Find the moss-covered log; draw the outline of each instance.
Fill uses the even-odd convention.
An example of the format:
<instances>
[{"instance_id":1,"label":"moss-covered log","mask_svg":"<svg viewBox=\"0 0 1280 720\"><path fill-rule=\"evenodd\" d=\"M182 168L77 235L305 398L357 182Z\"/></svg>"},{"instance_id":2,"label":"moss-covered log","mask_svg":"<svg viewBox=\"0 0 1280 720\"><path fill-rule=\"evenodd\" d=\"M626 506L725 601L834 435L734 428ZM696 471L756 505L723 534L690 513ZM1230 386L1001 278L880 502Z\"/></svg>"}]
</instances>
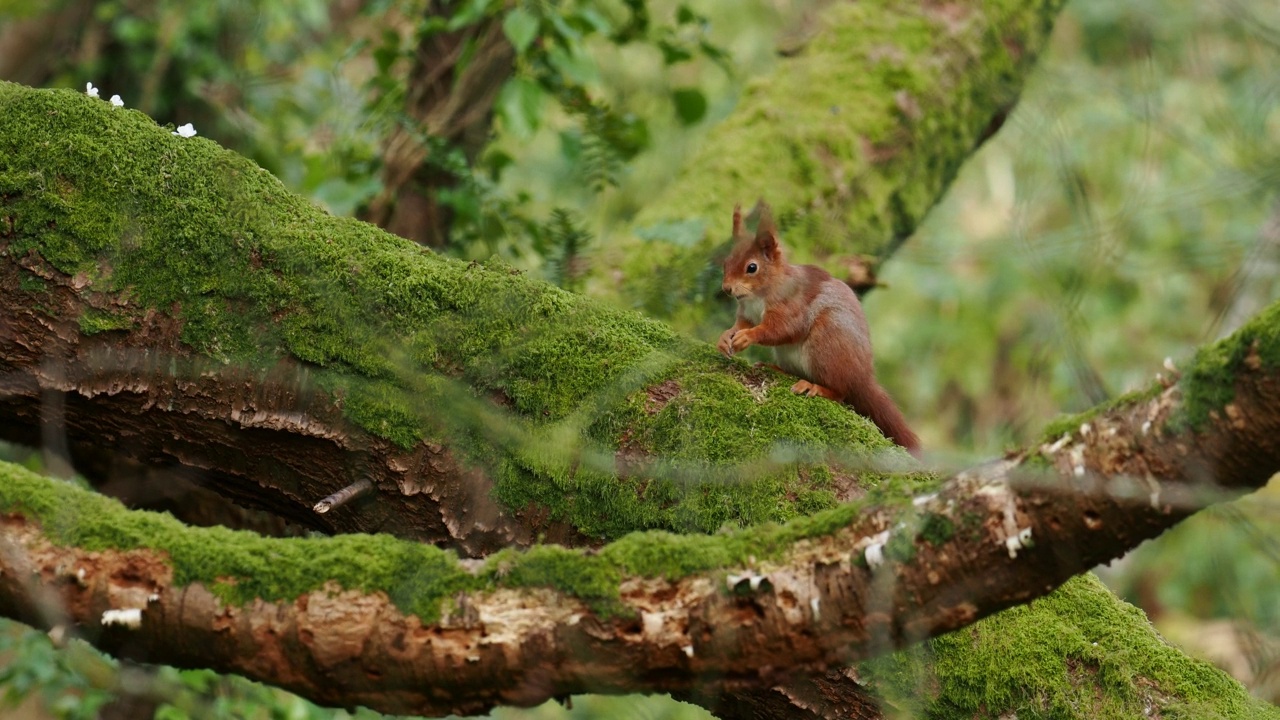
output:
<instances>
[{"instance_id":1,"label":"moss-covered log","mask_svg":"<svg viewBox=\"0 0 1280 720\"><path fill-rule=\"evenodd\" d=\"M797 517L859 492L854 473L831 470L829 452L878 451L904 459L867 421L837 404L791 396L786 378L719 357L710 346L682 339L665 326L521 276L497 262L484 265L448 260L369 225L328 215L290 193L260 168L204 139L178 137L139 113L76 93L0 84L0 343L0 435L36 445L49 408L60 407L73 453L111 452L191 468L221 492L326 531L382 531L482 554L536 537L596 542L643 528L695 531ZM319 499L366 477L379 492L320 517L310 510Z\"/></svg>"},{"instance_id":2,"label":"moss-covered log","mask_svg":"<svg viewBox=\"0 0 1280 720\"><path fill-rule=\"evenodd\" d=\"M970 624L998 610L1028 601L1163 530L1208 502L1261 486L1280 466L1280 304L1222 342L1202 350L1179 383L1073 420L1063 437L1030 451L956 476L934 493L892 504L852 503L785 524L711 535L634 534L592 552L549 546L497 553L482 563L461 564L453 553L384 536L349 535L322 539L266 539L251 533L191 528L9 465L0 466L0 613L41 625L72 622L110 651L158 662L234 671L296 690L325 703L363 702L379 709L436 714L482 710L495 704L529 704L575 692L674 691L716 708L719 699L772 688L799 672L870 658ZM1046 602L941 639L925 650L864 666L878 686L934 713L993 717L1031 709L1069 717L1127 716L1148 708L1203 717L1278 716L1220 673L1184 658L1153 636L1140 613L1128 613L1096 585L1078 583ZM965 684L975 673L989 673L979 691Z\"/></svg>"},{"instance_id":3,"label":"moss-covered log","mask_svg":"<svg viewBox=\"0 0 1280 720\"><path fill-rule=\"evenodd\" d=\"M728 234L728 214L736 201L747 205L762 197L774 206L788 244L803 261L817 260L856 286L867 282L866 270L888 256L912 233L975 148L1002 126L1047 40L1063 0L965 0L943 3L829 2L815 15L811 39L792 56L780 59L772 73L749 84L732 116L711 130L674 181L646 204L632 226L603 240L588 294L613 298L684 326L704 316L705 310L688 308L717 296L720 286L714 256Z\"/></svg>"}]
</instances>

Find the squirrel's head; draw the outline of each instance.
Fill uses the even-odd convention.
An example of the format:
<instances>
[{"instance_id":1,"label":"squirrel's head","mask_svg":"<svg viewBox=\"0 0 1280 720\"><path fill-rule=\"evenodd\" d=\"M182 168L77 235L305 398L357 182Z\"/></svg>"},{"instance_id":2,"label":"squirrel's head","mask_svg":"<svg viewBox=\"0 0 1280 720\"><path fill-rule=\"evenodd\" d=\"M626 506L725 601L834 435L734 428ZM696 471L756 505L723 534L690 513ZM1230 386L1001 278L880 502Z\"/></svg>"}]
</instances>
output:
<instances>
[{"instance_id":1,"label":"squirrel's head","mask_svg":"<svg viewBox=\"0 0 1280 720\"><path fill-rule=\"evenodd\" d=\"M736 204L733 215L733 234L735 245L723 264L724 281L721 289L740 300L761 294L785 267L782 251L769 207L761 200L756 207L759 218L754 236L744 231L741 206Z\"/></svg>"}]
</instances>

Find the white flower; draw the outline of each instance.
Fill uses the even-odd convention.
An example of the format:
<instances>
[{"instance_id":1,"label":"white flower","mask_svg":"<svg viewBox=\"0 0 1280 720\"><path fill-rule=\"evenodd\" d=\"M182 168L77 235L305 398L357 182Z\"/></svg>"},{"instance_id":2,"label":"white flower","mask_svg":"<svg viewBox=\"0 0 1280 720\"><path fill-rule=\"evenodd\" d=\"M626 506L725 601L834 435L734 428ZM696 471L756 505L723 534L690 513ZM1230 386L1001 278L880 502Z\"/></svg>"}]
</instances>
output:
<instances>
[{"instance_id":1,"label":"white flower","mask_svg":"<svg viewBox=\"0 0 1280 720\"><path fill-rule=\"evenodd\" d=\"M110 103L116 107L123 107L124 103L121 97L117 94L110 97Z\"/></svg>"},{"instance_id":2,"label":"white flower","mask_svg":"<svg viewBox=\"0 0 1280 720\"><path fill-rule=\"evenodd\" d=\"M98 88L94 87L91 82L87 82L85 92L89 97L98 98L99 96L99 92Z\"/></svg>"},{"instance_id":3,"label":"white flower","mask_svg":"<svg viewBox=\"0 0 1280 720\"><path fill-rule=\"evenodd\" d=\"M191 123L187 123L179 127L172 134L187 138L197 135L197 132Z\"/></svg>"}]
</instances>

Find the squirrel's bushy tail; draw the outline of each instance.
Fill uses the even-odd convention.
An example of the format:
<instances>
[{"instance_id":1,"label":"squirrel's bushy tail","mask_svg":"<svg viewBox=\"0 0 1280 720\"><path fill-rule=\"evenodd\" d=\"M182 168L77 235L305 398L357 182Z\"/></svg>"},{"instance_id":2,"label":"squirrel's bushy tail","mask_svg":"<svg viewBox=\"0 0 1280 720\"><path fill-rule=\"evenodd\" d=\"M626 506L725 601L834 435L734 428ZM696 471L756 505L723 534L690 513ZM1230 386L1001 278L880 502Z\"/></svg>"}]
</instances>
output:
<instances>
[{"instance_id":1,"label":"squirrel's bushy tail","mask_svg":"<svg viewBox=\"0 0 1280 720\"><path fill-rule=\"evenodd\" d=\"M918 437L909 427L904 416L887 392L876 382L872 380L856 390L853 394L846 398L846 402L858 412L872 420L886 437L903 447L914 456L920 458L921 451Z\"/></svg>"}]
</instances>

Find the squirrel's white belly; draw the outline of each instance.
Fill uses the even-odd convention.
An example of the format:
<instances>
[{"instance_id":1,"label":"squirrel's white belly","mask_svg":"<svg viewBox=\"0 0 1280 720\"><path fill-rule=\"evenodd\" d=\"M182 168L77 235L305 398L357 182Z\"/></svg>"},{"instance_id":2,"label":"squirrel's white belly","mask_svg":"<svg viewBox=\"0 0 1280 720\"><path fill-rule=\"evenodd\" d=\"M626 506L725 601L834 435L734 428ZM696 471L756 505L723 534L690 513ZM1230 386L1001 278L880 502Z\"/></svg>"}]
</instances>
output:
<instances>
[{"instance_id":1,"label":"squirrel's white belly","mask_svg":"<svg viewBox=\"0 0 1280 720\"><path fill-rule=\"evenodd\" d=\"M790 374L812 381L809 370L808 358L803 343L775 346L774 351L777 365Z\"/></svg>"},{"instance_id":2,"label":"squirrel's white belly","mask_svg":"<svg viewBox=\"0 0 1280 720\"><path fill-rule=\"evenodd\" d=\"M756 297L751 297L738 301L744 317L754 325L760 325L764 314L765 304L764 300Z\"/></svg>"}]
</instances>

